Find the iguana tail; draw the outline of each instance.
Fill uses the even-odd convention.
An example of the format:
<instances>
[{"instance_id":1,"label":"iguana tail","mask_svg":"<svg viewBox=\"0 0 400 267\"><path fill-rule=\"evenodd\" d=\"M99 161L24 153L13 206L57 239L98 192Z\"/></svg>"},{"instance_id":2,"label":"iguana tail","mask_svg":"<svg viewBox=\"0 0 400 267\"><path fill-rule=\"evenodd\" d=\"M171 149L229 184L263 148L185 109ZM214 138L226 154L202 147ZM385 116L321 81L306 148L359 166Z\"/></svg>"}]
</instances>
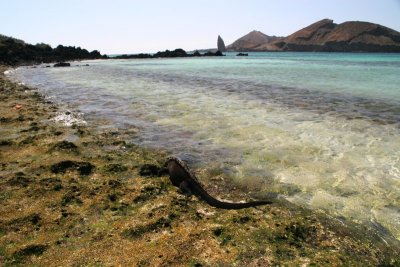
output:
<instances>
[{"instance_id":1,"label":"iguana tail","mask_svg":"<svg viewBox=\"0 0 400 267\"><path fill-rule=\"evenodd\" d=\"M254 201L239 203L233 203L229 202L221 201L213 197L206 192L199 183L194 180L190 179L188 182L194 194L198 196L210 205L217 208L228 209L240 209L259 206L261 205L265 205L272 204L273 202L266 200L258 201Z\"/></svg>"}]
</instances>

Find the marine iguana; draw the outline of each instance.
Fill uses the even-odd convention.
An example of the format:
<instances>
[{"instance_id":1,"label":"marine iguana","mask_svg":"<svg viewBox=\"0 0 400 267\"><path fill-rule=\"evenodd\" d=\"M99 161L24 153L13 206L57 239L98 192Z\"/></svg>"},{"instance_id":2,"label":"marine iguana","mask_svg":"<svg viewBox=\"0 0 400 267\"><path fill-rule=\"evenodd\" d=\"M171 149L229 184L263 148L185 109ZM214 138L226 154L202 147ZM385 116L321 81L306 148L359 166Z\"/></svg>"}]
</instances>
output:
<instances>
[{"instance_id":1,"label":"marine iguana","mask_svg":"<svg viewBox=\"0 0 400 267\"><path fill-rule=\"evenodd\" d=\"M258 206L263 205L272 204L272 202L267 200L259 201L254 201L242 203L236 203L226 202L218 200L210 195L205 191L195 175L191 172L186 163L177 157L169 157L163 167L162 172L168 172L171 181L174 186L178 187L185 193L190 195L193 194L199 197L212 206L217 208L228 209L241 209L245 208Z\"/></svg>"}]
</instances>

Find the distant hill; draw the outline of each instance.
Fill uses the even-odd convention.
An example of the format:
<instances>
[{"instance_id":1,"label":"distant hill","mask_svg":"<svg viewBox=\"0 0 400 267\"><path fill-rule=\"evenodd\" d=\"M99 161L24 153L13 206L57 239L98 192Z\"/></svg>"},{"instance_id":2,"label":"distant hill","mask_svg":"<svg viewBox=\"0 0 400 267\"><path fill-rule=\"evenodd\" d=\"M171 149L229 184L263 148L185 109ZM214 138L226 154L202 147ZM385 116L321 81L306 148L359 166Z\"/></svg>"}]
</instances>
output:
<instances>
[{"instance_id":1,"label":"distant hill","mask_svg":"<svg viewBox=\"0 0 400 267\"><path fill-rule=\"evenodd\" d=\"M255 31L255 30L240 38L230 45L227 48L228 51L250 51L256 49L258 46L278 40L281 37L269 36L259 31Z\"/></svg>"},{"instance_id":2,"label":"distant hill","mask_svg":"<svg viewBox=\"0 0 400 267\"><path fill-rule=\"evenodd\" d=\"M87 50L79 47L65 46L60 45L53 49L50 45L42 43L34 45L25 43L24 41L3 35L0 34L0 64L10 65L27 64L34 63L64 61L76 60L91 59L105 58L106 56L101 55L99 51L95 50L90 52Z\"/></svg>"},{"instance_id":3,"label":"distant hill","mask_svg":"<svg viewBox=\"0 0 400 267\"><path fill-rule=\"evenodd\" d=\"M327 19L323 19L304 28L286 37L282 38L269 39L257 45L251 46L244 42L240 43L236 42L229 46L234 51L312 51L335 52L400 52L400 33L394 30L381 25L367 22L351 21L338 24L333 23L333 20ZM237 40L245 39L254 32L254 31ZM259 36L266 35L259 32Z\"/></svg>"}]
</instances>

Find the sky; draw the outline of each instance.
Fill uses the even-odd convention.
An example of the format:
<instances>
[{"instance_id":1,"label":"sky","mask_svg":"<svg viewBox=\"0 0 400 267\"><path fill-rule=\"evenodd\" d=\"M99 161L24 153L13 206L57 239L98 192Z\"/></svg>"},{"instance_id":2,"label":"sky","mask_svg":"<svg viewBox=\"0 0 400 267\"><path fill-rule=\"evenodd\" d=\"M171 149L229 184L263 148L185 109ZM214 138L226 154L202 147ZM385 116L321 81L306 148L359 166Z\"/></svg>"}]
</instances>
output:
<instances>
[{"instance_id":1,"label":"sky","mask_svg":"<svg viewBox=\"0 0 400 267\"><path fill-rule=\"evenodd\" d=\"M253 30L258 30L268 35L286 36L317 21L326 18L333 19L336 24L352 20L373 22L400 31L400 0L200 0L194 1L172 0L47 0L1 0L0 34L14 37L33 44L44 42L54 47L60 44L78 46L91 50L96 49L105 54L152 52L169 49L182 48L188 51L216 47L218 34L222 37L227 45Z\"/></svg>"}]
</instances>

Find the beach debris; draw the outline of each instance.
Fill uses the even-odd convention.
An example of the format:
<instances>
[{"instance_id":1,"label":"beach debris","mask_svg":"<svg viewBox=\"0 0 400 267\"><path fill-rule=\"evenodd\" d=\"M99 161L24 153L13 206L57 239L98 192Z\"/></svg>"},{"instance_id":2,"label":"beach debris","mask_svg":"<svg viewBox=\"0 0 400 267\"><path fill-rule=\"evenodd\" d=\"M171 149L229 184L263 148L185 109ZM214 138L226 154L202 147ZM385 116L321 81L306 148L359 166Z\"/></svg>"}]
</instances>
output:
<instances>
[{"instance_id":1,"label":"beach debris","mask_svg":"<svg viewBox=\"0 0 400 267\"><path fill-rule=\"evenodd\" d=\"M12 110L17 111L22 109L23 107L23 105L21 104L17 104L13 106L12 109Z\"/></svg>"}]
</instances>

